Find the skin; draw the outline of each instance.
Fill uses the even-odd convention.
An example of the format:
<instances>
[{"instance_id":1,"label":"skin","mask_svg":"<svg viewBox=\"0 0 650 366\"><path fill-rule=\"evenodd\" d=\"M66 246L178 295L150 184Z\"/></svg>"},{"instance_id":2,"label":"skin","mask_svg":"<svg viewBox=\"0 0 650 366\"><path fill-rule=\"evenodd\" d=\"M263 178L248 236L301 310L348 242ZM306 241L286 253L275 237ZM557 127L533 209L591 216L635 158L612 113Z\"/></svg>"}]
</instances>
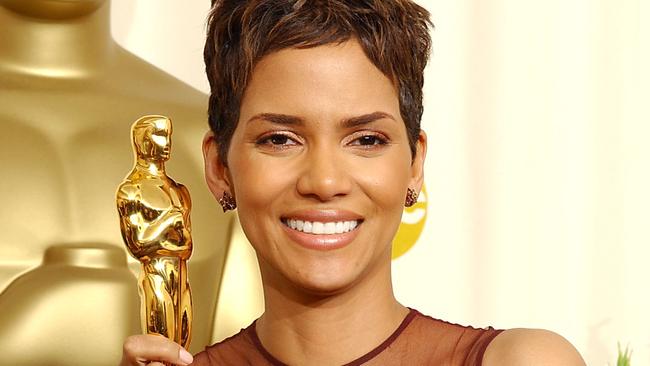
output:
<instances>
[{"instance_id":1,"label":"skin","mask_svg":"<svg viewBox=\"0 0 650 366\"><path fill-rule=\"evenodd\" d=\"M330 45L302 50L286 49L265 57L256 67L241 104L239 123L232 138L226 167L219 164L216 146L209 137L204 144L208 185L218 198L225 190L235 197L243 229L257 253L262 274L266 308L257 325L261 341L275 356L292 364L341 364L357 358L373 348L392 333L407 313L407 309L396 301L392 293L390 266L390 244L400 222L407 188L420 189L422 184L422 170L427 138L421 133L416 155L412 158L404 123L400 116L397 92L392 82L370 62L356 42L347 42L340 45ZM335 214L346 211L363 220L353 241L344 247L333 250L316 250L303 247L290 238L281 219L311 212L320 215ZM286 124L260 114L283 114L301 122ZM364 116L368 120L355 126L345 126L344 120ZM323 347L335 338L341 343L335 347ZM354 324L373 324L361 330Z\"/></svg>"},{"instance_id":2,"label":"skin","mask_svg":"<svg viewBox=\"0 0 650 366\"><path fill-rule=\"evenodd\" d=\"M399 225L407 188L420 190L423 180L423 165L426 152L426 136L423 131L417 140L415 156L411 154L404 124L399 112L398 94L394 84L369 61L356 41L352 40L338 45L327 45L306 49L285 49L266 56L256 65L241 104L239 121L231 141L226 166L220 163L217 146L209 132L203 142L206 182L217 199L226 191L236 199L241 226L257 253L264 285L265 311L257 324L258 335L265 347L276 357L290 364L340 365L358 358L379 344L392 333L409 311L394 298L391 282L391 241ZM282 219L307 214L322 217L343 212L362 220L352 240L343 247L332 249L316 249L304 246L290 234ZM485 354L485 365L544 365L516 355L539 342L539 354L566 349L568 343L539 341L554 338L546 334L531 338L528 330L512 330L498 336ZM175 362L180 348L165 345L161 337L149 336L136 336L131 340L140 347L138 351L167 348L165 355L159 352L157 358ZM584 365L559 357L554 365ZM348 126L344 121L365 115L364 122Z\"/></svg>"},{"instance_id":3,"label":"skin","mask_svg":"<svg viewBox=\"0 0 650 366\"><path fill-rule=\"evenodd\" d=\"M551 331L540 329L524 329L518 328L504 331L493 340L487 348L483 358L483 366L494 366L503 365L510 366L521 365L544 366L564 365L569 366L584 366L585 363L581 356L571 343L561 336Z\"/></svg>"}]
</instances>

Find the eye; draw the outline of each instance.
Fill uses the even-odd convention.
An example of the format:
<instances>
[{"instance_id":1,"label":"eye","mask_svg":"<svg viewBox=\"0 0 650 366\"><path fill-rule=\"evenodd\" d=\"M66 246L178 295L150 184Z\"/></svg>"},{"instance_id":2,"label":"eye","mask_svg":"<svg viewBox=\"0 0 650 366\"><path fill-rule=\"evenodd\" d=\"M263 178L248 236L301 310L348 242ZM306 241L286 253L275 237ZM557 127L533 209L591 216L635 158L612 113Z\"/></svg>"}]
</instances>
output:
<instances>
[{"instance_id":1,"label":"eye","mask_svg":"<svg viewBox=\"0 0 650 366\"><path fill-rule=\"evenodd\" d=\"M264 136L255 142L258 145L264 145L274 147L283 147L288 146L297 145L297 142L289 136L286 135L286 134L275 133L268 135Z\"/></svg>"},{"instance_id":2,"label":"eye","mask_svg":"<svg viewBox=\"0 0 650 366\"><path fill-rule=\"evenodd\" d=\"M165 145L167 144L167 140L166 136L158 135L151 135L151 139L158 145Z\"/></svg>"},{"instance_id":3,"label":"eye","mask_svg":"<svg viewBox=\"0 0 650 366\"><path fill-rule=\"evenodd\" d=\"M387 139L385 137L375 134L367 134L356 138L351 143L351 145L358 146L369 147L379 145L384 145L388 143Z\"/></svg>"}]
</instances>

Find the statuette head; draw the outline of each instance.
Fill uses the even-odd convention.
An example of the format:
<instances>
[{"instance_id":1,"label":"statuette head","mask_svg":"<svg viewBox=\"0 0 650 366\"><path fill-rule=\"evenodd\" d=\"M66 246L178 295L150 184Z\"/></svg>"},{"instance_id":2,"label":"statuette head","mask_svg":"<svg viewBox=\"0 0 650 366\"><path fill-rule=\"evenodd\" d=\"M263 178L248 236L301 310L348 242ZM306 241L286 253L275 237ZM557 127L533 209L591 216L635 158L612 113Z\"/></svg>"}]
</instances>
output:
<instances>
[{"instance_id":1,"label":"statuette head","mask_svg":"<svg viewBox=\"0 0 650 366\"><path fill-rule=\"evenodd\" d=\"M137 158L152 162L163 162L169 159L171 148L171 141L172 127L171 122L168 118L161 116L146 116L137 120L132 127L132 141Z\"/></svg>"}]
</instances>

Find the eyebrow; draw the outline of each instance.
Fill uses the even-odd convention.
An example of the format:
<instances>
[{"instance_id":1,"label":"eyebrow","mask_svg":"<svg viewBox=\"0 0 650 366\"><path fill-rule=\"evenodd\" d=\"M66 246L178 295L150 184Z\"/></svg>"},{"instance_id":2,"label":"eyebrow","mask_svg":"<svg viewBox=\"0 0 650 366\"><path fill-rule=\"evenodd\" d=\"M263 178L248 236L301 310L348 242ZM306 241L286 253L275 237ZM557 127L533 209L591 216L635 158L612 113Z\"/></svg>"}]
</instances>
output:
<instances>
[{"instance_id":1,"label":"eyebrow","mask_svg":"<svg viewBox=\"0 0 650 366\"><path fill-rule=\"evenodd\" d=\"M391 114L385 112L377 111L372 113L371 113L353 117L345 119L341 123L343 127L350 128L355 127L373 122L377 120L383 119L387 119L396 120Z\"/></svg>"},{"instance_id":2,"label":"eyebrow","mask_svg":"<svg viewBox=\"0 0 650 366\"><path fill-rule=\"evenodd\" d=\"M370 123L382 119L390 119L396 121L395 117L388 113L380 111L376 111L368 114L346 118L341 121L341 125L346 128L351 128ZM253 116L246 122L250 122L256 120L263 120L282 125L304 125L306 121L302 118L297 116L273 113L262 113Z\"/></svg>"},{"instance_id":3,"label":"eyebrow","mask_svg":"<svg viewBox=\"0 0 650 366\"><path fill-rule=\"evenodd\" d=\"M303 125L305 120L299 117L290 115L273 113L260 113L262 114L257 114L250 118L247 123L251 122L255 120L263 120L282 125Z\"/></svg>"}]
</instances>

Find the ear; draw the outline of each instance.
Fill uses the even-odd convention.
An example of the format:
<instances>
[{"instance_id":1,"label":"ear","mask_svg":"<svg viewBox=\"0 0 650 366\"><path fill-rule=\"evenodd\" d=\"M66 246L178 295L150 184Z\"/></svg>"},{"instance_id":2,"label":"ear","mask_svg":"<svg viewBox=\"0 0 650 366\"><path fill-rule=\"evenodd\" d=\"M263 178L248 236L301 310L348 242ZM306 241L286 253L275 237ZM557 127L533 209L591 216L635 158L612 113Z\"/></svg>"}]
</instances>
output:
<instances>
[{"instance_id":1,"label":"ear","mask_svg":"<svg viewBox=\"0 0 650 366\"><path fill-rule=\"evenodd\" d=\"M421 129L416 144L415 154L412 160L411 167L411 178L410 182L409 187L413 189L418 193L420 193L423 185L424 179L424 163L426 155L427 149L427 138L426 133Z\"/></svg>"},{"instance_id":2,"label":"ear","mask_svg":"<svg viewBox=\"0 0 650 366\"><path fill-rule=\"evenodd\" d=\"M228 192L234 197L231 187L228 169L221 161L221 157L219 155L219 151L217 143L214 138L212 131L208 131L203 138L202 147L204 162L204 172L207 185L214 197L218 200L222 198L224 192Z\"/></svg>"}]
</instances>

